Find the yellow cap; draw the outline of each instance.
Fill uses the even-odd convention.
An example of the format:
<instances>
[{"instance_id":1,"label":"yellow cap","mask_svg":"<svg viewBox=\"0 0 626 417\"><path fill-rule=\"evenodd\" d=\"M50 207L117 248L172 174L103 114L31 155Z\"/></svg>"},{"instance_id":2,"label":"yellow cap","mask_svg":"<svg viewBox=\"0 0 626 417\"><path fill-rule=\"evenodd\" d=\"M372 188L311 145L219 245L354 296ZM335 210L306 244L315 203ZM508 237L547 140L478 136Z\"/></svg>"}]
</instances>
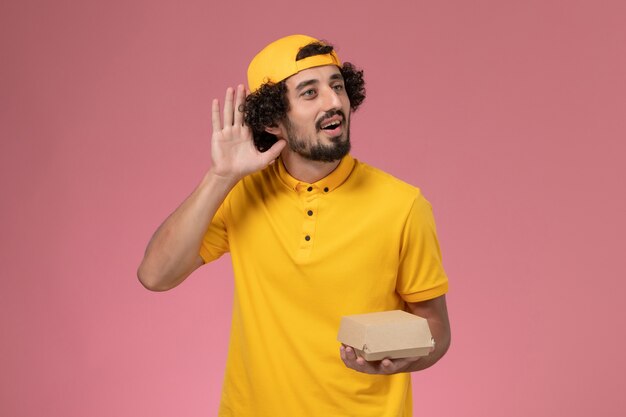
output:
<instances>
[{"instance_id":1,"label":"yellow cap","mask_svg":"<svg viewBox=\"0 0 626 417\"><path fill-rule=\"evenodd\" d=\"M313 42L320 42L319 40L305 35L291 35L273 42L267 46L256 55L251 62L248 68L248 86L251 92L255 92L263 84L268 82L277 83L303 70L314 67L328 65L332 65L341 66L340 60L334 51L328 54L312 56L296 61L296 57L301 48Z\"/></svg>"}]
</instances>

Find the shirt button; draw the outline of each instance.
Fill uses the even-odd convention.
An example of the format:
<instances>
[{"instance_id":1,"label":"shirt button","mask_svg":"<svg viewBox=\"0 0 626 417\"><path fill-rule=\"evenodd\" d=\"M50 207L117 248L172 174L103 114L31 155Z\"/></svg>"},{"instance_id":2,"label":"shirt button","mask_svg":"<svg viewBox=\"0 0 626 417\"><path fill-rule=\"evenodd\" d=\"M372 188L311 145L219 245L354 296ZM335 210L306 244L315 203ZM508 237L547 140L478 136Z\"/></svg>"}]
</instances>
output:
<instances>
[{"instance_id":1,"label":"shirt button","mask_svg":"<svg viewBox=\"0 0 626 417\"><path fill-rule=\"evenodd\" d=\"M324 192L328 192L329 190L328 186L327 188L326 186L324 189Z\"/></svg>"},{"instance_id":2,"label":"shirt button","mask_svg":"<svg viewBox=\"0 0 626 417\"><path fill-rule=\"evenodd\" d=\"M307 241L311 241L309 240L311 239L309 235L307 235L306 237L305 235L305 240Z\"/></svg>"},{"instance_id":3,"label":"shirt button","mask_svg":"<svg viewBox=\"0 0 626 417\"><path fill-rule=\"evenodd\" d=\"M313 211L312 210L308 210L307 214L309 215L307 216L312 216L313 215Z\"/></svg>"},{"instance_id":4,"label":"shirt button","mask_svg":"<svg viewBox=\"0 0 626 417\"><path fill-rule=\"evenodd\" d=\"M307 189L307 191L311 192L313 189L313 187L309 186Z\"/></svg>"}]
</instances>

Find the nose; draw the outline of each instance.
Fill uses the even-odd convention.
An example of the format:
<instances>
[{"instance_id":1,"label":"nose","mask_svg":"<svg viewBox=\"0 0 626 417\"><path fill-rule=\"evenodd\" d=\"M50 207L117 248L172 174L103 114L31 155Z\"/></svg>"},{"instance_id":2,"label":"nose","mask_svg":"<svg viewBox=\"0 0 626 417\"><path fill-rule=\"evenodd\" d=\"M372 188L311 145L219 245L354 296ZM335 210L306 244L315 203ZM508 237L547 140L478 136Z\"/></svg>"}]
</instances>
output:
<instances>
[{"instance_id":1,"label":"nose","mask_svg":"<svg viewBox=\"0 0 626 417\"><path fill-rule=\"evenodd\" d=\"M342 106L341 100L338 93L332 88L328 87L324 89L323 99L323 103L324 111L335 110L340 110Z\"/></svg>"}]
</instances>

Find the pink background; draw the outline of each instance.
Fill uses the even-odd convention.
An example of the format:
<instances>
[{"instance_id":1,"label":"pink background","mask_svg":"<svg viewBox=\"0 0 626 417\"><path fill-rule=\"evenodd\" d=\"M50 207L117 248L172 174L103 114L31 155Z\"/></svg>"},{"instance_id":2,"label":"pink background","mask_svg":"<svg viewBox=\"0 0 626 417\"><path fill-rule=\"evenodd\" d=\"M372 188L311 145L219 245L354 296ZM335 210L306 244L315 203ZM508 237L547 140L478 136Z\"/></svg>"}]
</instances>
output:
<instances>
[{"instance_id":1,"label":"pink background","mask_svg":"<svg viewBox=\"0 0 626 417\"><path fill-rule=\"evenodd\" d=\"M623 416L626 409L624 390L626 186L626 8L624 1L424 1L386 2L315 1L296 6L292 1L225 2L191 1L2 1L0 5L0 162L1 218L0 279L0 416L205 416L216 415L228 336L232 289L229 257L205 268L170 293L150 293L140 286L134 274L151 233L193 188L208 167L210 100L244 79L247 62L257 50L280 35L306 33L333 41L343 59L365 68L369 96L353 123L354 156L421 187L434 206L451 289L448 299L453 328L453 346L441 364L413 376L417 416Z\"/></svg>"}]
</instances>

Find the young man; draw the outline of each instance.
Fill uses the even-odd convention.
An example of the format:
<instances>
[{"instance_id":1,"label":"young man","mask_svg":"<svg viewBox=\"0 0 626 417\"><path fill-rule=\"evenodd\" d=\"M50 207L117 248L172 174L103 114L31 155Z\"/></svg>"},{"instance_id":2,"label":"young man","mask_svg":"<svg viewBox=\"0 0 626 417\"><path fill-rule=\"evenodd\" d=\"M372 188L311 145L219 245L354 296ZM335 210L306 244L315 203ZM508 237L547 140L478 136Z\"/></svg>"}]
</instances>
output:
<instances>
[{"instance_id":1,"label":"young man","mask_svg":"<svg viewBox=\"0 0 626 417\"><path fill-rule=\"evenodd\" d=\"M222 115L216 99L212 107L212 165L198 187L158 229L149 244L138 274L143 286L160 292L178 285L197 268L229 251L234 265L235 293L229 354L219 415L240 417L321 416L412 416L410 373L430 367L445 354L451 339L445 300L448 284L441 260L431 208L418 189L350 157L350 115L365 98L362 73L348 63L342 65L332 47L308 36L294 35L277 40L262 50L252 61L248 70L249 96L242 87L227 90ZM336 337L342 315L403 309L427 319L437 346L428 357L367 362L350 347L338 345Z\"/></svg>"}]
</instances>

